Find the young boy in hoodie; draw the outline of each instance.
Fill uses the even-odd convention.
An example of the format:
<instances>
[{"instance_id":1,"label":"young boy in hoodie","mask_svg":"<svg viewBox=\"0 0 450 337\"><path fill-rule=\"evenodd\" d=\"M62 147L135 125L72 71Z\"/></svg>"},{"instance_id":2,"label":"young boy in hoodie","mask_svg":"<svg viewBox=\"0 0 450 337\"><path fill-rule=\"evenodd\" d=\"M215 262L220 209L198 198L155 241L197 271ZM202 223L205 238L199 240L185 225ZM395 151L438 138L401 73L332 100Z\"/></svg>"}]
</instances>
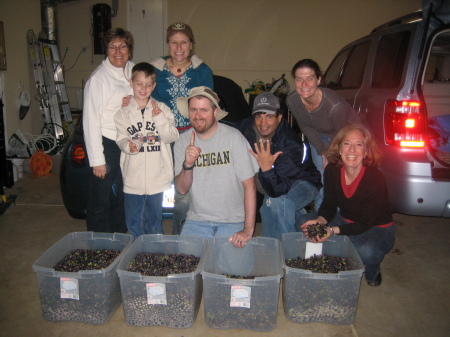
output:
<instances>
[{"instance_id":1,"label":"young boy in hoodie","mask_svg":"<svg viewBox=\"0 0 450 337\"><path fill-rule=\"evenodd\" d=\"M170 144L179 138L179 134L175 126L173 113L166 105L153 99L151 95L156 85L156 72L153 66L145 62L136 64L133 68L130 83L133 93L128 105L121 108L115 115L115 122L117 130L117 137L116 142L122 151L120 161L124 185L124 197L126 224L129 231L135 238L144 234L163 234L162 223L162 204L164 191L170 188L174 177L172 153Z\"/></svg>"}]
</instances>

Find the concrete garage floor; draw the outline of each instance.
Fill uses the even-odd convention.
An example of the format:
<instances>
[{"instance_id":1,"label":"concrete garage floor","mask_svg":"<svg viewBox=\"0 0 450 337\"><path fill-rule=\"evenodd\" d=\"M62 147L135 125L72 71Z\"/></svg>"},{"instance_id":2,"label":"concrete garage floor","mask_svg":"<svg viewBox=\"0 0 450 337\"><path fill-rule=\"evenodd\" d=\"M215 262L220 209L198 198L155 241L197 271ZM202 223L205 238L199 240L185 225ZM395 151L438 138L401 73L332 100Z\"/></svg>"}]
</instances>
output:
<instances>
[{"instance_id":1,"label":"concrete garage floor","mask_svg":"<svg viewBox=\"0 0 450 337\"><path fill-rule=\"evenodd\" d=\"M85 230L85 221L72 219L64 208L59 190L59 177L55 175L38 178L26 176L18 181L6 194L17 194L17 201L0 218L0 336L84 336L150 336L154 337L233 336L355 336L385 337L390 336L450 336L450 282L450 245L450 219L415 217L395 214L397 236L394 248L386 257L382 265L383 283L379 288L371 288L362 279L356 319L353 325L342 326L327 324L297 324L289 322L284 315L280 296L277 326L273 331L264 333L247 330L219 330L207 328L204 323L203 303L193 328L179 330L162 327L132 327L125 323L121 305L108 323L98 326L72 322L49 322L42 318L37 281L32 269L33 262L53 244L68 233ZM170 221L165 221L164 226L167 234L171 225Z\"/></svg>"}]
</instances>

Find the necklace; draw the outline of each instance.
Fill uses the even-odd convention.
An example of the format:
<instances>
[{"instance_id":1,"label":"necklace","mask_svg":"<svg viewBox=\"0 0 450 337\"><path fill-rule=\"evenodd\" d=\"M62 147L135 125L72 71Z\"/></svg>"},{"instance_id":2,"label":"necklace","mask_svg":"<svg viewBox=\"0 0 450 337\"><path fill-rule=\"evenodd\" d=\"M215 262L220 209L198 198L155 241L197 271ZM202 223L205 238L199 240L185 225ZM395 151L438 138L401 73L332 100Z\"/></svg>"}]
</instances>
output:
<instances>
[{"instance_id":1,"label":"necklace","mask_svg":"<svg viewBox=\"0 0 450 337\"><path fill-rule=\"evenodd\" d=\"M186 63L181 67L176 67L173 62L171 58L170 60L171 64L174 69L176 69L177 73L181 73L184 67L185 68L188 64L189 66L190 62L188 59L187 63Z\"/></svg>"}]
</instances>

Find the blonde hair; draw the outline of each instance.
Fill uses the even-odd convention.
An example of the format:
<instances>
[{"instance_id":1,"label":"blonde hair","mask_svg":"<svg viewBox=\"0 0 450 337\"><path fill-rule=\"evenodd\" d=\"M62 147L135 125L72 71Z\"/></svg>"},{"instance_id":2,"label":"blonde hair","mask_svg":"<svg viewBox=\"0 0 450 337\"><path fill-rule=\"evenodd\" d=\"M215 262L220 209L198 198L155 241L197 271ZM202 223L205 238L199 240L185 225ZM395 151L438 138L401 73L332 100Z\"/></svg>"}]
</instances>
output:
<instances>
[{"instance_id":1,"label":"blonde hair","mask_svg":"<svg viewBox=\"0 0 450 337\"><path fill-rule=\"evenodd\" d=\"M363 166L370 167L370 166L377 167L381 166L382 158L382 153L378 145L371 135L368 129L360 124L356 124L352 123L344 126L339 131L330 144L325 154L328 161L338 167L342 166L343 162L340 153L342 144L344 140L349 133L353 131L358 130L363 134L364 140L364 144L366 155L363 160Z\"/></svg>"}]
</instances>

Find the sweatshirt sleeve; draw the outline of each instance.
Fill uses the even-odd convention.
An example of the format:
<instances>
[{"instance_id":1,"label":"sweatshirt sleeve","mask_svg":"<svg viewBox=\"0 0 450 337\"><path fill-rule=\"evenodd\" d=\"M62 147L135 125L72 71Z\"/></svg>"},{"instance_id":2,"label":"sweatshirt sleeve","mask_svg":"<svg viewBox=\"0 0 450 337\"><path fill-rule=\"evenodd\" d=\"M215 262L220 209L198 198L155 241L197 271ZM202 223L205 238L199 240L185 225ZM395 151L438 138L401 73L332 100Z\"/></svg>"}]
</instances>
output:
<instances>
[{"instance_id":1,"label":"sweatshirt sleeve","mask_svg":"<svg viewBox=\"0 0 450 337\"><path fill-rule=\"evenodd\" d=\"M102 94L103 90L103 83L94 77L91 77L86 84L84 91L83 118L83 128L85 143L88 155L90 166L93 167L106 164L105 158L103 152L101 121L102 112L104 109L104 98Z\"/></svg>"},{"instance_id":2,"label":"sweatshirt sleeve","mask_svg":"<svg viewBox=\"0 0 450 337\"><path fill-rule=\"evenodd\" d=\"M349 123L360 123L359 115L357 113L343 98L338 104L334 104L330 112L330 118L336 134L341 128Z\"/></svg>"},{"instance_id":3,"label":"sweatshirt sleeve","mask_svg":"<svg viewBox=\"0 0 450 337\"><path fill-rule=\"evenodd\" d=\"M131 154L129 146L128 139L132 139L131 138L127 130L127 129L130 125L130 123L127 117L125 110L122 108L116 113L115 118L115 123L117 131L116 144L118 145L122 152L129 154Z\"/></svg>"},{"instance_id":4,"label":"sweatshirt sleeve","mask_svg":"<svg viewBox=\"0 0 450 337\"><path fill-rule=\"evenodd\" d=\"M328 224L333 220L337 212L338 205L337 198L337 188L339 188L340 181L339 180L339 172L340 171L336 172L337 169L332 166L332 164L328 164L324 171L324 184L323 182L324 197L323 201L318 211L318 215L324 217L327 221Z\"/></svg>"},{"instance_id":5,"label":"sweatshirt sleeve","mask_svg":"<svg viewBox=\"0 0 450 337\"><path fill-rule=\"evenodd\" d=\"M161 140L166 144L169 144L174 142L179 138L179 134L177 129L175 125L174 116L172 112L168 106L164 103L158 102L158 106L162 111L162 113L152 118L155 123Z\"/></svg>"}]
</instances>

